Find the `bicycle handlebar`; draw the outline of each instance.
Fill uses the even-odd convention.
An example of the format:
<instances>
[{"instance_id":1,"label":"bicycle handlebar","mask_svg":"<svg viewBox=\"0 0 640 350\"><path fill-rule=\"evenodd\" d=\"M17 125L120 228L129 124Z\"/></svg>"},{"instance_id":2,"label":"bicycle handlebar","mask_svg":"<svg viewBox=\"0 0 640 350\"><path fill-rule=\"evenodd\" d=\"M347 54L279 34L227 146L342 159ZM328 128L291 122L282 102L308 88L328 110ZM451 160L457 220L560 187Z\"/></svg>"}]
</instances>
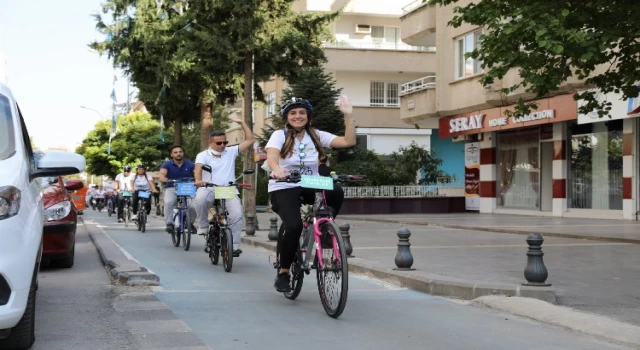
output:
<instances>
[{"instance_id":1,"label":"bicycle handlebar","mask_svg":"<svg viewBox=\"0 0 640 350\"><path fill-rule=\"evenodd\" d=\"M364 175L337 175L333 171L331 175L334 181L346 183L344 182L352 182L365 180L367 177ZM276 182L295 183L299 183L301 180L301 176L299 172L294 169L290 174L286 176L284 180L276 180Z\"/></svg>"},{"instance_id":2,"label":"bicycle handlebar","mask_svg":"<svg viewBox=\"0 0 640 350\"><path fill-rule=\"evenodd\" d=\"M250 188L253 186L251 184L241 183L235 183L231 182L227 185L218 185L211 183L205 183L203 187L216 187L216 186L220 187L233 186L237 188L246 189Z\"/></svg>"}]
</instances>

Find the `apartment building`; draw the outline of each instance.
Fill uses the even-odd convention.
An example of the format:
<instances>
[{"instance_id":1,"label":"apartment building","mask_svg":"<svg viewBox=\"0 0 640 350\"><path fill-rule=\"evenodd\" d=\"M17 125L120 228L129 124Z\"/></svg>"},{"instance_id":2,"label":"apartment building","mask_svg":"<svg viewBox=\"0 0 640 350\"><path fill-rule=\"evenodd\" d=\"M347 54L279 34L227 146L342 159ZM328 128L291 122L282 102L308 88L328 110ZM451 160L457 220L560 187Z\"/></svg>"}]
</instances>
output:
<instances>
[{"instance_id":1,"label":"apartment building","mask_svg":"<svg viewBox=\"0 0 640 350\"><path fill-rule=\"evenodd\" d=\"M301 12L328 12L343 8L343 12L330 28L335 40L324 43L325 53L328 59L324 69L333 75L337 84L353 103L357 129L358 147L364 147L380 154L388 154L414 141L428 149L431 149L432 128L437 126L437 121L430 120L418 121L409 125L400 119L400 84L435 74L436 58L434 46L409 45L401 41L401 21L402 7L410 1L364 0L300 0L293 4L295 10ZM280 118L278 107L282 100L282 92L287 83L275 76L272 80L260 83L268 104L256 106L254 121L254 132L259 133L272 117ZM463 171L462 161L456 159L457 169L457 176L461 176ZM234 140L241 140L236 130L230 137ZM458 153L463 151L459 146Z\"/></svg>"},{"instance_id":2,"label":"apartment building","mask_svg":"<svg viewBox=\"0 0 640 350\"><path fill-rule=\"evenodd\" d=\"M467 195L477 203L476 209L484 213L504 213L574 217L593 217L637 220L638 208L638 127L637 117L640 113L636 99L625 101L613 94L599 96L614 103L610 119L597 119L597 113L578 115L579 102L573 101L573 94L586 86L575 78L567 82L553 95L536 101L540 107L529 115L517 118L507 118L505 112L519 96L531 101L533 97L520 90L506 97L498 93L500 88L510 86L520 78L514 70L490 87L485 88L478 82L483 73L481 63L463 56L477 46L484 29L466 25L456 28L448 27L447 22L453 17L453 6L441 7L418 0L405 7L401 17L401 40L410 45L436 46L434 74L425 75L416 81L407 80L400 88L401 120L408 124L439 120L439 129L433 133L433 138L448 139L465 144L465 160L478 158L477 170L466 169ZM464 6L472 0L459 1L455 6Z\"/></svg>"}]
</instances>

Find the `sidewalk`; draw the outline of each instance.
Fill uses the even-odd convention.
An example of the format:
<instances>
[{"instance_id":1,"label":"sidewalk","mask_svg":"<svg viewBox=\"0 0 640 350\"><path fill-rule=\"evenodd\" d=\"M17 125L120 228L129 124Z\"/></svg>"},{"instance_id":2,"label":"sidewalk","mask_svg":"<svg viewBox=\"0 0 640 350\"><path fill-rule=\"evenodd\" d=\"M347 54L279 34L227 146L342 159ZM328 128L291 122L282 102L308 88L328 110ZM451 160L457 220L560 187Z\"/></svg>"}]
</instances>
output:
<instances>
[{"instance_id":1,"label":"sidewalk","mask_svg":"<svg viewBox=\"0 0 640 350\"><path fill-rule=\"evenodd\" d=\"M453 214L445 215L339 216L339 223L349 223L354 258L349 259L350 271L366 274L394 283L432 294L468 299L490 294L533 297L584 311L598 314L640 326L640 224L622 221L526 217L507 215ZM553 286L539 288L523 286L527 247L524 234L531 231L542 232L545 236L543 247L545 264L549 272L548 282ZM396 233L402 225L412 232L410 239L415 271L402 272L393 270L398 240ZM242 242L273 249L276 245L268 240L269 218L277 215L272 213L259 213L260 230L254 237L244 236ZM517 234L490 231L499 230ZM461 229L442 226L466 227Z\"/></svg>"}]
</instances>

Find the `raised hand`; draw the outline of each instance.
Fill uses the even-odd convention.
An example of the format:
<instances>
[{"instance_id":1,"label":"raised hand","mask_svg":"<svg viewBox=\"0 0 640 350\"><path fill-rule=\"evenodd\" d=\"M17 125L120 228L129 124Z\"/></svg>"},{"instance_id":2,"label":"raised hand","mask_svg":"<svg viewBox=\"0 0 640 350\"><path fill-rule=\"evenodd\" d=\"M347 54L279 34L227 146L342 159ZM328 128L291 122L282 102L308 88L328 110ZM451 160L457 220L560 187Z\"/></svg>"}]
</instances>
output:
<instances>
[{"instance_id":1,"label":"raised hand","mask_svg":"<svg viewBox=\"0 0 640 350\"><path fill-rule=\"evenodd\" d=\"M344 94L339 97L339 110L345 115L351 115L353 111L353 108L351 103Z\"/></svg>"}]
</instances>

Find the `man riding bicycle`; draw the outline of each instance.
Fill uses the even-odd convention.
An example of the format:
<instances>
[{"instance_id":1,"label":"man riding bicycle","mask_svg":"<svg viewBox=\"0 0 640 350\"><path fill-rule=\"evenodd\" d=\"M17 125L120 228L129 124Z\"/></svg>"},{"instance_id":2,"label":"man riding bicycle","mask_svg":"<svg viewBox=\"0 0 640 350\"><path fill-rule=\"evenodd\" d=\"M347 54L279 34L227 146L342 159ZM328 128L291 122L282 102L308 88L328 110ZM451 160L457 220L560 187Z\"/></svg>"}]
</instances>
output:
<instances>
[{"instance_id":1,"label":"man riding bicycle","mask_svg":"<svg viewBox=\"0 0 640 350\"><path fill-rule=\"evenodd\" d=\"M179 180L185 178L193 178L195 165L193 162L184 158L184 151L182 147L176 145L171 148L170 153L172 160L166 162L162 164L159 175L160 181L165 183L164 188L164 215L166 223L166 231L171 234L174 230L173 215L173 209L177 201L176 189L175 184L168 180ZM190 217L195 219L196 214L194 208L189 205ZM191 229L195 231L191 222Z\"/></svg>"},{"instance_id":2,"label":"man riding bicycle","mask_svg":"<svg viewBox=\"0 0 640 350\"><path fill-rule=\"evenodd\" d=\"M326 159L325 147L339 148L347 148L356 145L355 122L351 114L352 108L351 104L345 97L341 95L339 109L344 114L345 130L345 137L340 137L311 127L312 106L310 102L304 99L293 98L285 102L281 108L281 115L286 125L285 129L275 131L271 136L266 146L268 164L272 171L271 176L274 180L269 181L268 190L273 211L279 215L285 228L285 232L279 239L280 269L274 284L275 289L279 292L288 292L290 288L290 279L289 270L298 247L300 234L303 227L300 211L301 204L299 198L303 196L305 204L313 204L315 196L315 190L300 187L299 183L276 182L286 178L288 172L296 170L305 175L319 175L318 167L321 160ZM327 203L333 210L334 216L338 214L345 194L340 187L336 187L331 191L327 191Z\"/></svg>"},{"instance_id":3,"label":"man riding bicycle","mask_svg":"<svg viewBox=\"0 0 640 350\"><path fill-rule=\"evenodd\" d=\"M228 186L230 182L235 182L235 161L239 154L253 146L254 140L253 134L245 121L237 117L229 116L230 120L241 125L244 135L244 141L238 145L227 147L228 142L224 131L214 131L209 136L208 143L210 147L198 154L195 161L196 165L194 173L196 181L196 186L200 186L197 191L195 202L199 223L198 235L207 235L209 223L208 216L208 209L212 207L215 199L214 188L210 187L203 187L207 182L222 186ZM241 236L241 230L243 219L242 206L239 198L226 200L226 207L229 214L229 226L233 236L233 257L239 256L242 252L240 248ZM211 173L202 171L203 165L210 165Z\"/></svg>"},{"instance_id":4,"label":"man riding bicycle","mask_svg":"<svg viewBox=\"0 0 640 350\"><path fill-rule=\"evenodd\" d=\"M132 191L131 184L132 175L131 172L131 166L123 166L123 173L118 174L115 179L115 190L117 194L117 215L119 223L123 222L123 218L124 200L122 192L125 191Z\"/></svg>"},{"instance_id":5,"label":"man riding bicycle","mask_svg":"<svg viewBox=\"0 0 640 350\"><path fill-rule=\"evenodd\" d=\"M132 199L132 220L137 220L138 206L138 195L140 191L150 191L156 194L158 191L155 186L152 176L146 173L146 165L142 164L138 164L136 168L136 174L131 178L130 183L130 187L134 191ZM151 210L151 200L152 199L148 198L145 203L145 208L140 208L146 211L147 215L149 215Z\"/></svg>"}]
</instances>

